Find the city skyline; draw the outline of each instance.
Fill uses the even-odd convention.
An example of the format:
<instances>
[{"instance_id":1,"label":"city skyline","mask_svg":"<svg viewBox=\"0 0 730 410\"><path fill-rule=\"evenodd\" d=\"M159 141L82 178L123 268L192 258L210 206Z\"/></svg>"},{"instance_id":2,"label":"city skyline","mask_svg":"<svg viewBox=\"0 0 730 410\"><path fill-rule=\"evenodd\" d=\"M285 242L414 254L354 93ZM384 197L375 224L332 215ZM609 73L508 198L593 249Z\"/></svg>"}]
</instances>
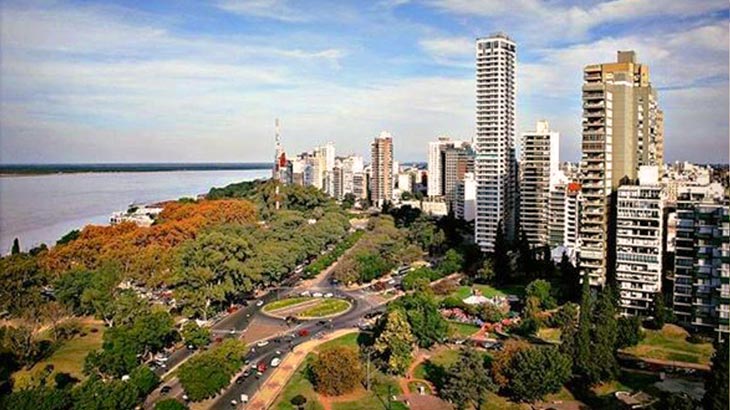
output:
<instances>
[{"instance_id":1,"label":"city skyline","mask_svg":"<svg viewBox=\"0 0 730 410\"><path fill-rule=\"evenodd\" d=\"M474 135L474 39L504 29L520 46L517 64L516 134L529 130L538 119L546 119L562 135L560 160L577 161L580 155L580 88L583 66L596 61L609 61L618 50L635 50L641 62L647 63L665 115L666 161L727 162L728 147L728 94L727 5L717 0L684 4L612 1L591 8L563 2L532 7L528 0L507 10L485 2L381 2L368 7L340 3L323 17L311 12L318 5L275 1L245 2L223 1L199 4L133 6L125 3L3 2L0 162L126 162L267 161L273 145L271 122L276 116L282 118L282 142L291 153L332 140L340 151L367 156L371 137L386 129L393 134L394 153L399 161L425 161L427 142L442 134L469 141ZM549 14L555 24L534 32L529 21Z\"/></svg>"}]
</instances>

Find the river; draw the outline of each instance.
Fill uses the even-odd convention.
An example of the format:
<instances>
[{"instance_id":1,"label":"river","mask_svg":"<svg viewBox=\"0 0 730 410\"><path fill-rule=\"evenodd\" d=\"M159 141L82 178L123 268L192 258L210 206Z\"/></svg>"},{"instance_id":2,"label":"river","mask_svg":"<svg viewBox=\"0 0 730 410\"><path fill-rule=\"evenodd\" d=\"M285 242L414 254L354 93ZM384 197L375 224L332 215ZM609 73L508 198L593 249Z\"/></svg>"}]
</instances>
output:
<instances>
[{"instance_id":1,"label":"river","mask_svg":"<svg viewBox=\"0 0 730 410\"><path fill-rule=\"evenodd\" d=\"M130 203L148 203L187 196L191 197L208 191L210 187L220 187L231 183L269 177L271 171L266 169L252 170L196 171L144 172L115 172L79 173L21 176L0 176L0 254L8 254L14 238L19 238L22 250L27 250L42 243L50 245L70 230L77 229L89 224L107 224L112 213L116 211L125 210Z\"/></svg>"}]
</instances>

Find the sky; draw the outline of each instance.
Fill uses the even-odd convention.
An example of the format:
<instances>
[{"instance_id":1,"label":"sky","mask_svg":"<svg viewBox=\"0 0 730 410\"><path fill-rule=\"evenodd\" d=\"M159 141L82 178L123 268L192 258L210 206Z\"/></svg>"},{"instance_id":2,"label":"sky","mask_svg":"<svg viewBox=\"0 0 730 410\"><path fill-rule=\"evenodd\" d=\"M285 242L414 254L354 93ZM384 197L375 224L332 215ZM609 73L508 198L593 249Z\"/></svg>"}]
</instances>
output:
<instances>
[{"instance_id":1,"label":"sky","mask_svg":"<svg viewBox=\"0 0 730 410\"><path fill-rule=\"evenodd\" d=\"M335 143L338 155L354 153L369 157L369 144L383 129L393 134L395 157L401 161L425 161L427 142L443 134L470 140L475 132L474 39L502 30L517 42L517 132L532 130L537 119L546 119L561 135L560 160L578 161L580 154L581 94L582 68L588 64L615 61L617 50L636 50L640 62L647 64L665 114L665 156L667 161L729 162L729 39L730 3L726 0L441 0L307 1L266 0L88 1L0 0L0 163L133 162L226 162L269 161L273 155L274 118L281 118L283 146L291 155L330 141Z\"/></svg>"}]
</instances>

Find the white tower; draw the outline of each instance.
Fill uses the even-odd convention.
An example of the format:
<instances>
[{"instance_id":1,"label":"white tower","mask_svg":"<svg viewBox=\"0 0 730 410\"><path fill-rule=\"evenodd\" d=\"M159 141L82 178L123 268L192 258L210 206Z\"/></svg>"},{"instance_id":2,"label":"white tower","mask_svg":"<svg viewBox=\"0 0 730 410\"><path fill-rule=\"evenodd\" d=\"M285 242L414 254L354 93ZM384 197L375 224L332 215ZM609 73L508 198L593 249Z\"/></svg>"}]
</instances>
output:
<instances>
[{"instance_id":1,"label":"white tower","mask_svg":"<svg viewBox=\"0 0 730 410\"><path fill-rule=\"evenodd\" d=\"M476 154L475 169L477 188L477 196L475 226L475 240L483 251L490 252L494 250L494 244L499 224L501 224L506 239L514 238L516 173L514 146L515 122L515 72L516 44L502 32L489 37L476 39L476 65L477 101L475 150Z\"/></svg>"}]
</instances>

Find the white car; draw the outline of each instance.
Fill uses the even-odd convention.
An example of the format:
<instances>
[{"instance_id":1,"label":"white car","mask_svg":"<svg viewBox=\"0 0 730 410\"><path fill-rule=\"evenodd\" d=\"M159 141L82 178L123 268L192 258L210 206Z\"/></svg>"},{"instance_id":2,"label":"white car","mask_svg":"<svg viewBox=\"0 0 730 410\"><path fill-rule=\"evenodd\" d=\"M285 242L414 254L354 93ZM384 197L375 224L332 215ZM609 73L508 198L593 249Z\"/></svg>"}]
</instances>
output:
<instances>
[{"instance_id":1,"label":"white car","mask_svg":"<svg viewBox=\"0 0 730 410\"><path fill-rule=\"evenodd\" d=\"M304 291L300 293L300 296L304 297L308 297L311 296L311 292L309 291Z\"/></svg>"},{"instance_id":2,"label":"white car","mask_svg":"<svg viewBox=\"0 0 730 410\"><path fill-rule=\"evenodd\" d=\"M334 296L333 293L329 292L327 293L326 293L323 295L325 299L326 298L332 298Z\"/></svg>"},{"instance_id":3,"label":"white car","mask_svg":"<svg viewBox=\"0 0 730 410\"><path fill-rule=\"evenodd\" d=\"M323 295L321 292L316 292L311 295L316 298L320 298L324 296Z\"/></svg>"},{"instance_id":4,"label":"white car","mask_svg":"<svg viewBox=\"0 0 730 410\"><path fill-rule=\"evenodd\" d=\"M263 300L260 300L256 302L256 306L259 307L263 306L264 302Z\"/></svg>"},{"instance_id":5,"label":"white car","mask_svg":"<svg viewBox=\"0 0 730 410\"><path fill-rule=\"evenodd\" d=\"M240 398L241 403L248 403L249 399L249 396L246 394L242 394L241 393Z\"/></svg>"},{"instance_id":6,"label":"white car","mask_svg":"<svg viewBox=\"0 0 730 410\"><path fill-rule=\"evenodd\" d=\"M281 363L281 359L277 357L276 357L271 360L270 365L272 367L277 367Z\"/></svg>"},{"instance_id":7,"label":"white car","mask_svg":"<svg viewBox=\"0 0 730 410\"><path fill-rule=\"evenodd\" d=\"M265 340L261 340L263 341L259 341L257 344L258 347L263 347L269 344L269 341Z\"/></svg>"}]
</instances>

